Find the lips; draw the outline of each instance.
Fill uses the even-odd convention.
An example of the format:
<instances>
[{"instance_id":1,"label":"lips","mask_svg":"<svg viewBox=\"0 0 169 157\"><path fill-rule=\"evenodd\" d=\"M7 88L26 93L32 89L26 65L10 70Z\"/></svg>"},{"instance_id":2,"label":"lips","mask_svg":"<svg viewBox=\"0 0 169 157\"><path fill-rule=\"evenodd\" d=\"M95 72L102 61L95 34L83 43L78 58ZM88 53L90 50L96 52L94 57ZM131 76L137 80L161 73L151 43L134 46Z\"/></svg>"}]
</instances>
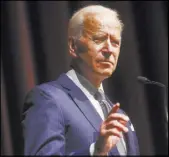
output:
<instances>
[{"instance_id":1,"label":"lips","mask_svg":"<svg viewBox=\"0 0 169 157\"><path fill-rule=\"evenodd\" d=\"M110 61L108 61L102 60L104 61L99 61L99 63L106 63L114 65L114 63Z\"/></svg>"}]
</instances>

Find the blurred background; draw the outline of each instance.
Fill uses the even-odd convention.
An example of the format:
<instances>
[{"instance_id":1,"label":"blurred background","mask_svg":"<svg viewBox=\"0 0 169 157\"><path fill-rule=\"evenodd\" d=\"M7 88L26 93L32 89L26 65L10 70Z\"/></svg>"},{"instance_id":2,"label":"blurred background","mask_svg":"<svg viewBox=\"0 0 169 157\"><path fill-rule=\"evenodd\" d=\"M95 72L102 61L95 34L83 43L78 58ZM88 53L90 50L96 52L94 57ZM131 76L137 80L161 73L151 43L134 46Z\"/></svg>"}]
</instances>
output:
<instances>
[{"instance_id":1,"label":"blurred background","mask_svg":"<svg viewBox=\"0 0 169 157\"><path fill-rule=\"evenodd\" d=\"M139 142L141 155L163 155L168 154L168 126L165 111L168 110L168 97L164 97L168 90L168 1L77 1L1 1L1 93L1 155L19 155L23 154L23 142L21 122L21 118L22 108L26 94L36 85L45 82L57 79L62 72L68 72L70 60L68 53L67 44L67 26L69 19L76 10L82 7L93 4L99 4L116 9L119 13L124 24L124 31L122 37L122 43L121 52L117 68L112 77L104 81L104 88L110 99L114 102L120 102L122 107L129 116L135 128ZM160 82L166 85L167 89L162 88L155 85L142 84L137 81L137 76L145 76L151 80Z\"/></svg>"}]
</instances>

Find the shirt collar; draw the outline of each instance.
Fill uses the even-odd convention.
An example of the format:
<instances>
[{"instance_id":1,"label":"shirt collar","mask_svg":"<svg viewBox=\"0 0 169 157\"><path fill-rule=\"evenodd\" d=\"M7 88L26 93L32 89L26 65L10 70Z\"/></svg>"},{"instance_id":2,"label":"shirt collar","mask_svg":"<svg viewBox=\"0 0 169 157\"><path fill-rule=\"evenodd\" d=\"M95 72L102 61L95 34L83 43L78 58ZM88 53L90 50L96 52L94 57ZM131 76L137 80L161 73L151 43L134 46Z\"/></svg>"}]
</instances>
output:
<instances>
[{"instance_id":1,"label":"shirt collar","mask_svg":"<svg viewBox=\"0 0 169 157\"><path fill-rule=\"evenodd\" d=\"M76 76L80 84L92 95L94 95L98 90L102 90L104 93L102 82L99 88L98 89L92 85L89 81L90 80L88 80L83 76L73 69L72 69L67 73L69 77L70 75L72 77L73 72Z\"/></svg>"}]
</instances>

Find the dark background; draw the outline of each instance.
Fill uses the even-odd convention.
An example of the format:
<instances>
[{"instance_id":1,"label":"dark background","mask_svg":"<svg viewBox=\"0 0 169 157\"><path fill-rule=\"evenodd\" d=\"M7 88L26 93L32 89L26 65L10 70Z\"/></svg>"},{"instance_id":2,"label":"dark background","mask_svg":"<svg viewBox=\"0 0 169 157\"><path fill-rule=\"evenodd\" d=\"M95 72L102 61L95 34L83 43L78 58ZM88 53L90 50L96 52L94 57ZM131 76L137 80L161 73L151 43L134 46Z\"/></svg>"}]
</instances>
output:
<instances>
[{"instance_id":1,"label":"dark background","mask_svg":"<svg viewBox=\"0 0 169 157\"><path fill-rule=\"evenodd\" d=\"M125 110L133 122L139 140L141 155L147 155L168 154L166 133L165 103L168 107L168 98L166 104L164 101L164 89L154 85L146 85L142 84L137 81L137 76L141 75L147 77L152 80L161 82L168 87L168 1L115 1L62 1L36 1L1 1L1 67L1 154L10 155L23 154L23 144L21 124L21 109L27 92L37 84L56 79L62 72L66 72L69 68L70 59L67 50L67 27L68 21L72 14L78 9L89 4L100 4L116 9L119 13L124 24L124 30L122 38L122 43L121 52L117 69L111 78L104 81L105 90L112 101L121 103L121 107Z\"/></svg>"}]
</instances>

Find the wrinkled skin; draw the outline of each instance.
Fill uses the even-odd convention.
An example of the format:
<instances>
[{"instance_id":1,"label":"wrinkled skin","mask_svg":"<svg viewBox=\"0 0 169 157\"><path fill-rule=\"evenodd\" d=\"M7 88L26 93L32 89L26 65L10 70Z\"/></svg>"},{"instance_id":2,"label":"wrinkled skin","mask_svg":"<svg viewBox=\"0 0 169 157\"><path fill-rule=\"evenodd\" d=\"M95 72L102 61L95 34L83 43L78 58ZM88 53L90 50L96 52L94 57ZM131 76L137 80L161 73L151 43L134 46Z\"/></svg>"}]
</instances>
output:
<instances>
[{"instance_id":1,"label":"wrinkled skin","mask_svg":"<svg viewBox=\"0 0 169 157\"><path fill-rule=\"evenodd\" d=\"M91 82L97 86L105 79L111 76L114 71L116 68L117 63L119 55L121 42L121 31L120 26L118 21L114 19L114 17L106 15L97 15L97 16L89 14L85 18L83 25L84 26L83 33L80 39L75 41L72 41L72 37L69 43L74 42L75 42L74 46L76 47L71 47L70 54L74 57L80 57L82 61L80 65L81 70L83 73L83 75L87 77ZM88 77L92 75L92 78ZM68 44L70 45L72 46L72 44Z\"/></svg>"},{"instance_id":2,"label":"wrinkled skin","mask_svg":"<svg viewBox=\"0 0 169 157\"><path fill-rule=\"evenodd\" d=\"M85 17L84 24L83 22L84 27L82 35L79 39L75 41L73 37L69 37L69 52L72 57L80 60L79 64L79 68L81 73L85 77L97 88L98 88L103 80L111 76L114 71L115 71L117 64L119 56L121 43L121 28L119 23L115 18L108 14L104 14L98 15L89 14ZM117 143L120 140L122 131L127 133L128 129L126 126L127 121L128 123L129 118L125 115L116 112L119 108L120 104L118 103L114 105L107 118L101 125L99 132L99 136L96 142L94 155L106 155Z\"/></svg>"}]
</instances>

